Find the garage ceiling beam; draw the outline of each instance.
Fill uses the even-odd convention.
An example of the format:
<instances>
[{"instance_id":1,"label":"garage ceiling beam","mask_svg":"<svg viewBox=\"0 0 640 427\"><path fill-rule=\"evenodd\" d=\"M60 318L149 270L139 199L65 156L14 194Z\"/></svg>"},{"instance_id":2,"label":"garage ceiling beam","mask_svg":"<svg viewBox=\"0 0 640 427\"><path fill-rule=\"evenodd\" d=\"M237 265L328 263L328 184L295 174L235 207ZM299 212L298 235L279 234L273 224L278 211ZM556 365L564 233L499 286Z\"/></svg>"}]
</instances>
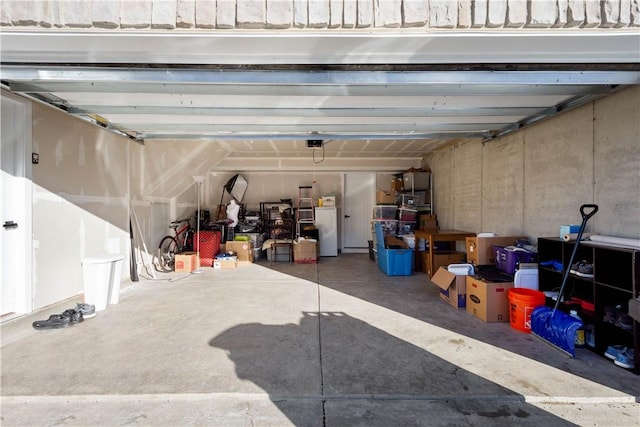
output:
<instances>
[{"instance_id":1,"label":"garage ceiling beam","mask_svg":"<svg viewBox=\"0 0 640 427\"><path fill-rule=\"evenodd\" d=\"M198 133L197 135L189 133L165 133L161 132L147 133L142 133L137 136L141 139L178 140L272 140L301 140L312 139L335 140L356 140L360 141L367 140L431 140L440 139L444 140L454 138L488 138L492 134L488 132L411 132L387 132L365 133L353 133L344 132L340 133L324 132L302 132L292 133L276 132L268 133L264 132L256 133L231 133L223 134L207 132Z\"/></svg>"},{"instance_id":2,"label":"garage ceiling beam","mask_svg":"<svg viewBox=\"0 0 640 427\"><path fill-rule=\"evenodd\" d=\"M431 107L417 108L408 107L404 108L310 108L217 108L195 107L165 107L143 106L113 106L91 105L75 105L67 109L68 113L76 115L95 114L138 115L187 116L211 116L234 117L243 116L266 117L369 117L410 117L414 118L427 117L493 116L527 116L542 113L546 109L539 107L484 107L471 108L455 107L449 108L445 106L436 108Z\"/></svg>"},{"instance_id":3,"label":"garage ceiling beam","mask_svg":"<svg viewBox=\"0 0 640 427\"><path fill-rule=\"evenodd\" d=\"M312 125L290 124L260 124L246 123L241 125L209 124L194 124L172 123L163 124L133 123L122 124L112 123L115 128L131 128L136 129L143 135L148 132L172 130L172 132L187 134L191 133L196 134L212 132L218 133L222 132L237 133L240 126L242 134L290 132L294 133L315 132L334 132L347 134L351 132L403 132L414 132L418 133L425 132L483 132L501 129L512 124L509 122L502 123L461 123L449 124L445 123L431 124L417 123L369 124L365 126L358 124L316 124Z\"/></svg>"},{"instance_id":4,"label":"garage ceiling beam","mask_svg":"<svg viewBox=\"0 0 640 427\"><path fill-rule=\"evenodd\" d=\"M35 84L51 82L86 82L92 84L115 83L157 83L169 85L174 84L206 85L219 84L252 84L293 86L298 85L336 85L340 86L363 85L449 85L455 86L476 85L548 85L552 86L573 85L627 85L640 83L640 70L632 71L555 71L551 72L529 71L364 71L280 70L197 69L163 68L144 69L140 68L96 67L28 66L7 64L0 68L1 79ZM165 92L170 87L164 87Z\"/></svg>"},{"instance_id":5,"label":"garage ceiling beam","mask_svg":"<svg viewBox=\"0 0 640 427\"><path fill-rule=\"evenodd\" d=\"M377 85L362 84L349 86L341 85L276 85L252 84L248 86L242 86L238 84L202 84L198 85L175 83L151 83L122 81L118 82L80 81L73 82L39 81L35 83L13 80L10 85L13 92L42 93L54 92L73 93L125 93L154 94L170 92L186 95L229 95L240 96L244 95L265 96L383 96L489 96L507 93L511 95L580 95L589 93L608 94L614 84L601 85L585 84L557 85L523 84L497 84L475 85L452 84L414 85L393 85L389 84Z\"/></svg>"}]
</instances>

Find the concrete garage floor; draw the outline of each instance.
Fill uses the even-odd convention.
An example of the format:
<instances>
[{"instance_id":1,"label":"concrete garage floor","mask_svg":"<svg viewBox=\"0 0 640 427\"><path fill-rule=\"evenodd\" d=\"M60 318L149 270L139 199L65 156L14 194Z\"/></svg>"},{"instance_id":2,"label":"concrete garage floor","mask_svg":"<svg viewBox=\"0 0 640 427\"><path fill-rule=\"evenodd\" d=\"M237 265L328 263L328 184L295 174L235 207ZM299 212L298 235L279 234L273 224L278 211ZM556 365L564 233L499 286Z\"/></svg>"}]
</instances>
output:
<instances>
[{"instance_id":1,"label":"concrete garage floor","mask_svg":"<svg viewBox=\"0 0 640 427\"><path fill-rule=\"evenodd\" d=\"M541 342L504 324L485 324L463 311L456 311L438 298L438 289L421 272L409 277L387 277L363 254L345 254L335 258L322 258L318 265L256 263L233 270L203 269L203 274L158 274L158 279L123 284L120 301L95 317L63 330L35 331L30 323L74 306L78 298L2 324L2 425L141 425L284 426L508 425L553 426L577 425L640 426L639 377L582 348L575 359L569 359Z\"/></svg>"}]
</instances>

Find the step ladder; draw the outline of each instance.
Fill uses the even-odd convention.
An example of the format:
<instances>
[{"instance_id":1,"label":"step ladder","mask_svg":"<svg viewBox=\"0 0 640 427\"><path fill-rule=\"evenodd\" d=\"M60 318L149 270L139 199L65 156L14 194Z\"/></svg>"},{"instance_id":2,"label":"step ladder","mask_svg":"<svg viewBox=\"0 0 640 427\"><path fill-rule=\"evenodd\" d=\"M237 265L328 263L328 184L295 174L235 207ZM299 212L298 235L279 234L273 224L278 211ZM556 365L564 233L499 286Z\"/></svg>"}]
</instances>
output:
<instances>
[{"instance_id":1,"label":"step ladder","mask_svg":"<svg viewBox=\"0 0 640 427\"><path fill-rule=\"evenodd\" d=\"M315 210L314 199L312 193L312 186L299 186L299 192L297 204L297 237L301 236L301 231L308 225L314 225L315 221Z\"/></svg>"}]
</instances>

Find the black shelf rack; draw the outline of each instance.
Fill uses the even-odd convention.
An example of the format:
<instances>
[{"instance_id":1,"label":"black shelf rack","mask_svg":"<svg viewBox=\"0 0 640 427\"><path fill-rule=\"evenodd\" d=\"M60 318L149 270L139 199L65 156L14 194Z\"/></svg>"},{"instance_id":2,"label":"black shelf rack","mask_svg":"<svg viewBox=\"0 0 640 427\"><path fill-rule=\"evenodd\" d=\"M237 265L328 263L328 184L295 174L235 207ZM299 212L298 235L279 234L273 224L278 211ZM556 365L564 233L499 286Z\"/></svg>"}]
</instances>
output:
<instances>
[{"instance_id":1,"label":"black shelf rack","mask_svg":"<svg viewBox=\"0 0 640 427\"><path fill-rule=\"evenodd\" d=\"M619 312L628 313L628 301L640 295L640 251L635 249L607 246L583 242L579 247L574 261L584 260L593 264L593 277L582 277L573 274L569 275L560 307L564 310L577 309L585 324L593 331L593 345L587 348L603 356L608 346L621 345L635 349L635 368L630 371L640 375L640 324L634 319L632 328L624 328L605 320L606 311L619 306ZM563 272L540 264L550 261L558 261L564 269L571 268L568 264L575 242L566 242L559 238L546 237L538 239L539 273L539 291L558 291L562 283ZM552 305L556 302L548 297L547 304Z\"/></svg>"}]
</instances>

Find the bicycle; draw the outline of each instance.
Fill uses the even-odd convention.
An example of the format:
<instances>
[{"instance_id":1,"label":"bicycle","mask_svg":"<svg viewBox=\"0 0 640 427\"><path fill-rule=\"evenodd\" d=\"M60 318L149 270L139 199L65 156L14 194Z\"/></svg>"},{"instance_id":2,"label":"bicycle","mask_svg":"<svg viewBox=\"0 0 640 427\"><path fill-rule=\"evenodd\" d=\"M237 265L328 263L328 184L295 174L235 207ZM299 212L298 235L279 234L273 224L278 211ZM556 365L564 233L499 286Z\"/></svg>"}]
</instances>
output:
<instances>
[{"instance_id":1,"label":"bicycle","mask_svg":"<svg viewBox=\"0 0 640 427\"><path fill-rule=\"evenodd\" d=\"M191 218L171 221L169 227L174 230L174 235L168 235L163 237L160 242L157 255L158 262L155 264L158 271L165 272L174 271L175 261L175 254L193 250L193 243L195 231L190 222Z\"/></svg>"}]
</instances>

